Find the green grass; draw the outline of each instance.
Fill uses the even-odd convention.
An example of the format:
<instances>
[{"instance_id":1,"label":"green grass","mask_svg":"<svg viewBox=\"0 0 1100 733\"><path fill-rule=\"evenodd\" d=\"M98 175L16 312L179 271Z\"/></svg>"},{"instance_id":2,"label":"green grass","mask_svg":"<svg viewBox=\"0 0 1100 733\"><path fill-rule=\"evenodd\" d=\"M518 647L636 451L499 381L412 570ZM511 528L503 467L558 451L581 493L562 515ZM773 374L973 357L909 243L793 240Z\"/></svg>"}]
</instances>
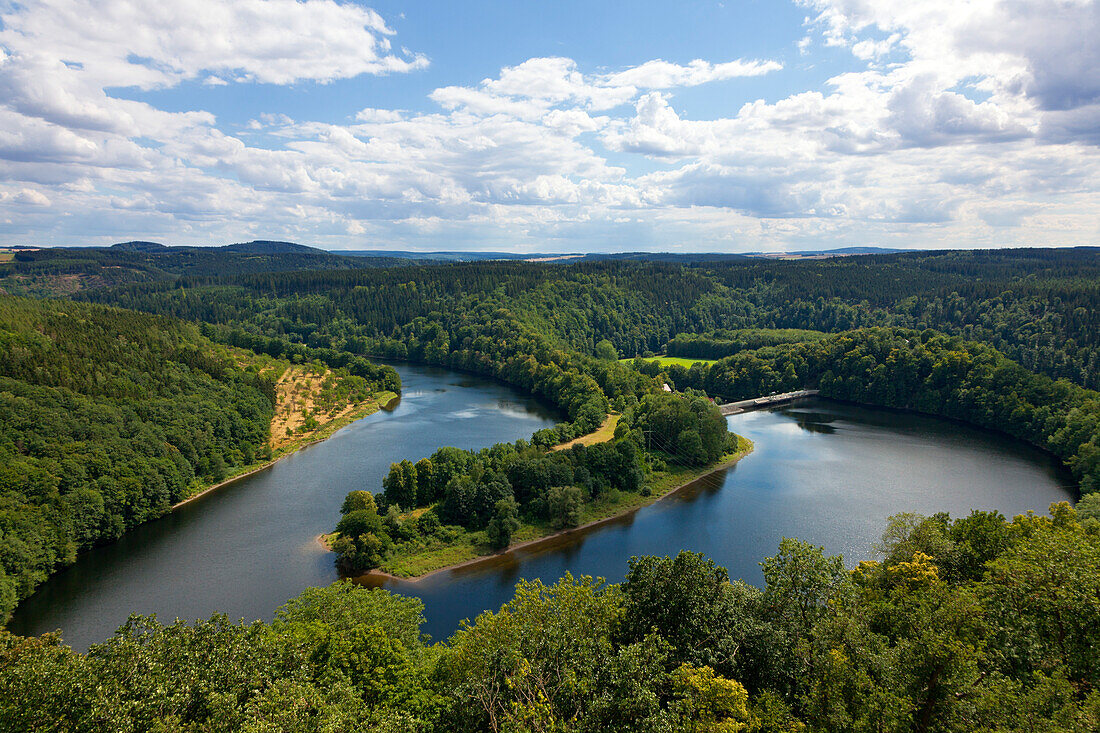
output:
<instances>
[{"instance_id":1,"label":"green grass","mask_svg":"<svg viewBox=\"0 0 1100 733\"><path fill-rule=\"evenodd\" d=\"M553 447L553 450L561 450L569 448L575 445L592 445L609 441L614 437L615 430L620 416L618 413L610 413L601 426L597 430L593 432L558 445Z\"/></svg>"},{"instance_id":2,"label":"green grass","mask_svg":"<svg viewBox=\"0 0 1100 733\"><path fill-rule=\"evenodd\" d=\"M677 357L660 356L649 358L642 358L646 361L657 361L662 367L674 365L680 365L686 368L690 368L692 364L699 363L707 365L714 364L717 360L712 360L697 358L689 358ZM620 359L621 362L632 362L634 358Z\"/></svg>"}]
</instances>

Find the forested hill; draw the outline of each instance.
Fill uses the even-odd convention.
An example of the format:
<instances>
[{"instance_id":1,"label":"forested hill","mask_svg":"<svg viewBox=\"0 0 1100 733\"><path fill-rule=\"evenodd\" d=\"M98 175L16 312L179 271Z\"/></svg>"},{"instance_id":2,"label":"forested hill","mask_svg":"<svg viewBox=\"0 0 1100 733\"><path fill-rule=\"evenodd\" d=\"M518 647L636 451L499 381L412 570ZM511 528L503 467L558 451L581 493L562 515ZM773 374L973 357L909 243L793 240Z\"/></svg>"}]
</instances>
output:
<instances>
[{"instance_id":1,"label":"forested hill","mask_svg":"<svg viewBox=\"0 0 1100 733\"><path fill-rule=\"evenodd\" d=\"M0 262L0 293L36 296L63 296L84 290L138 282L174 282L181 278L210 278L236 274L296 270L368 268L408 264L408 260L384 257L347 257L311 247L282 242L257 241L218 247L170 247L150 242L126 242L106 248L47 248L15 251L8 261Z\"/></svg>"},{"instance_id":2,"label":"forested hill","mask_svg":"<svg viewBox=\"0 0 1100 733\"><path fill-rule=\"evenodd\" d=\"M79 551L116 539L128 528L160 515L196 488L224 478L229 471L260 459L268 450L268 434L274 399L274 386L256 370L203 338L196 327L166 318L68 301L43 302L0 296L0 620L6 620L13 607L56 568L72 562Z\"/></svg>"},{"instance_id":3,"label":"forested hill","mask_svg":"<svg viewBox=\"0 0 1100 733\"><path fill-rule=\"evenodd\" d=\"M590 354L606 339L622 357L661 351L677 334L743 328L806 329L834 332L869 326L933 329L987 343L1031 370L1100 389L1100 322L1095 315L1100 296L1100 248L903 253L806 261L745 260L684 265L647 262L585 262L574 264L489 262L382 269L268 273L231 276L215 281L137 285L95 291L84 296L98 301L201 321L242 324L259 334L292 338L315 346L392 336L418 318L436 318L445 327L458 311L466 311L490 300L559 346Z\"/></svg>"}]
</instances>

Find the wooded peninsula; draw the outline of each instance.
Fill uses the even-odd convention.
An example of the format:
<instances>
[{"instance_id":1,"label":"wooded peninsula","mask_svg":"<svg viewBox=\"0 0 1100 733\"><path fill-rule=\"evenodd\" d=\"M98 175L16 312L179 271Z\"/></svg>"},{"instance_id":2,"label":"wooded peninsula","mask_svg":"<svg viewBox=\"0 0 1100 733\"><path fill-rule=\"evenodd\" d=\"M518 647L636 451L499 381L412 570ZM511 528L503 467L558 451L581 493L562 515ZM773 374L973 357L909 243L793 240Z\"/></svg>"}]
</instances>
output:
<instances>
[{"instance_id":1,"label":"wooded peninsula","mask_svg":"<svg viewBox=\"0 0 1100 733\"><path fill-rule=\"evenodd\" d=\"M634 557L622 584L568 575L554 585L520 581L512 601L432 645L421 635L421 602L346 582L303 591L267 622L235 623L226 617L170 624L137 615L105 643L76 654L55 634L26 638L0 632L0 728L7 730L778 731L1096 730L1100 722L1100 251L1094 248L927 252L785 261L738 257L687 262L589 257L563 264L507 261L440 263L337 255L270 242L220 252L123 248L23 251L0 267L0 397L0 619L6 617L51 574L195 494L322 438L401 394L401 380L387 359L440 366L499 379L555 409L561 420L527 438L471 450L442 445L432 455L410 455L348 495L327 539L338 568L350 577L373 570L410 578L641 506L751 449L728 430L721 403L809 388L827 398L948 418L1007 434L1048 452L1069 470L1079 500L1009 519L990 511L963 516L896 514L884 529L878 560L850 568L812 545L788 538L762 563L764 587L744 583L689 547L675 557Z\"/></svg>"}]
</instances>

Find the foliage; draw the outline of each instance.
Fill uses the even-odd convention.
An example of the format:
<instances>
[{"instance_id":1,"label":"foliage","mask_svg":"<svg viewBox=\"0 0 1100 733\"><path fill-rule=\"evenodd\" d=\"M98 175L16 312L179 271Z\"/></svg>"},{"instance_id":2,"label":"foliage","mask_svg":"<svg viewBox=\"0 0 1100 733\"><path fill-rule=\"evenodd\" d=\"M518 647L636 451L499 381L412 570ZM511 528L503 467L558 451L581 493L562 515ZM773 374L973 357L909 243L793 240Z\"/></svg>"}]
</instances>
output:
<instances>
[{"instance_id":1,"label":"foliage","mask_svg":"<svg viewBox=\"0 0 1100 733\"><path fill-rule=\"evenodd\" d=\"M519 529L518 509L513 499L502 499L496 502L494 513L488 524L486 531L489 540L494 549L501 549L509 546L514 532Z\"/></svg>"},{"instance_id":2,"label":"foliage","mask_svg":"<svg viewBox=\"0 0 1100 733\"><path fill-rule=\"evenodd\" d=\"M345 501L333 546L338 555L337 563L346 572L361 572L378 566L389 556L439 548L458 538L462 531L484 532L488 550L506 548L522 520L560 529L578 525L585 505L612 491L642 492L647 456L631 438L592 445L575 445L567 450L550 451L521 440L514 444L498 444L477 452L445 447L414 463L408 460L392 464L377 501L392 519L383 523L376 508L371 513L356 509L364 504L363 492L352 492ZM398 509L408 512L403 518Z\"/></svg>"},{"instance_id":3,"label":"foliage","mask_svg":"<svg viewBox=\"0 0 1100 733\"><path fill-rule=\"evenodd\" d=\"M422 603L345 582L306 591L279 610L273 623L233 624L223 617L164 626L151 617L133 616L108 642L76 655L54 635L25 639L0 631L0 729L52 731L435 731L644 731L847 732L1092 731L1100 724L1100 580L1100 524L1064 504L1051 506L1050 516L1021 515L1010 522L992 512L965 517L897 515L884 532L881 562L862 562L853 572L812 545L784 539L776 556L763 561L765 587L761 590L728 581L726 571L700 555L634 558L622 585L568 575L554 585L521 580L510 602L465 624L447 641L430 647L421 633ZM369 511L360 501L347 514Z\"/></svg>"},{"instance_id":4,"label":"foliage","mask_svg":"<svg viewBox=\"0 0 1100 733\"><path fill-rule=\"evenodd\" d=\"M227 471L259 460L268 452L268 426L273 410L273 384L256 371L221 355L192 327L146 315L72 303L44 303L4 297L0 299L0 620L5 619L17 600L25 597L56 568L71 563L78 552L113 540L130 527L161 515L200 485L223 479Z\"/></svg>"},{"instance_id":5,"label":"foliage","mask_svg":"<svg viewBox=\"0 0 1100 733\"><path fill-rule=\"evenodd\" d=\"M1028 369L1095 389L1100 387L1100 330L1093 315L1100 292L1100 252L1095 248L905 253L792 262L749 259L684 266L654 262L585 262L569 265L511 262L489 262L376 270L256 274L227 277L218 282L138 285L92 292L88 296L110 303L214 323L238 324L254 333L363 354L371 353L455 365L509 379L482 359L498 360L502 345L476 344L477 358L446 356L446 352L474 347L478 336L499 339L476 324L484 318L512 320L534 331L545 346L595 354L595 344L607 340L622 357L660 351L680 334L711 334L713 340L753 349L790 340L808 341L801 335L753 334L753 329L797 329L835 333L868 326L928 328L989 344ZM414 325L417 318L440 324L447 338L445 343ZM586 367L611 399L624 391L601 380L602 366ZM544 352L523 349L543 364ZM707 353L725 356L734 353L725 347Z\"/></svg>"},{"instance_id":6,"label":"foliage","mask_svg":"<svg viewBox=\"0 0 1100 733\"><path fill-rule=\"evenodd\" d=\"M730 436L724 419L715 405L706 399L694 396L683 396L666 393L646 395L638 404L628 409L621 418L617 432L639 435L644 446L649 449L663 452L690 465L705 465L713 462L731 449Z\"/></svg>"}]
</instances>

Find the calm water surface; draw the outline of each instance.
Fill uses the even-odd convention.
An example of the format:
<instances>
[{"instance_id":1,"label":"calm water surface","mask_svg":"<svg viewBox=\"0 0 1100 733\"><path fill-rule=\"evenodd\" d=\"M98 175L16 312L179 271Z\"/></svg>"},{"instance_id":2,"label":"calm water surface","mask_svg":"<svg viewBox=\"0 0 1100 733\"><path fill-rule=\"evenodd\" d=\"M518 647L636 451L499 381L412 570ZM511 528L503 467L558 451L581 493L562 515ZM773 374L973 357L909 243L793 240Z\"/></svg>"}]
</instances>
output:
<instances>
[{"instance_id":1,"label":"calm water surface","mask_svg":"<svg viewBox=\"0 0 1100 733\"><path fill-rule=\"evenodd\" d=\"M693 487L609 525L532 550L516 552L473 567L437 574L419 583L386 581L383 587L424 599L427 631L435 639L446 638L462 620L508 601L520 577L554 583L565 571L622 580L631 554L674 554L683 548L704 552L729 569L732 577L760 583L759 560L773 553L782 536L796 536L843 555L849 566L869 557L889 515L901 511L965 515L972 509L997 509L1009 516L1069 498L1070 477L1046 455L1005 437L937 419L815 400L784 408L729 417L730 428L754 440L757 449L735 467L702 480ZM353 488L377 487L391 460L426 455L442 444L476 447L524 436L553 421L549 412L505 387L463 376L402 365L406 394L396 412L372 416L267 471L133 533L116 545L92 553L54 579L20 608L12 627L19 634L58 629L78 648L107 637L131 610L158 612L162 619L205 617L220 609L234 618L270 618L276 607L305 588L334 580L331 558L312 539L332 527L344 494Z\"/></svg>"},{"instance_id":2,"label":"calm water surface","mask_svg":"<svg viewBox=\"0 0 1100 733\"><path fill-rule=\"evenodd\" d=\"M823 546L828 554L842 554L849 567L872 556L871 544L881 536L887 516L904 511L930 514L945 510L958 517L976 509L996 509L1010 517L1033 508L1044 513L1051 502L1071 499L1071 477L1045 454L1005 437L944 420L818 400L776 409L746 413L728 418L730 429L755 441L755 451L734 467L697 482L695 486L614 523L541 549L512 553L490 563L431 576L418 583L386 581L383 586L396 592L422 597L426 605L426 631L436 639L447 638L463 618L474 618L483 608L495 609L512 597L515 582L523 578L554 582L566 572L602 576L615 583L624 577L630 555L673 555L683 549L701 551L729 569L731 577L762 584L758 561L774 553L782 537L796 537Z\"/></svg>"},{"instance_id":3,"label":"calm water surface","mask_svg":"<svg viewBox=\"0 0 1100 733\"><path fill-rule=\"evenodd\" d=\"M394 364L403 381L403 396L394 410L380 412L347 426L327 440L289 456L268 469L204 496L155 522L134 529L115 544L88 552L74 565L53 577L19 607L9 627L18 634L37 634L61 628L65 641L79 649L108 638L131 612L156 613L161 620L205 618L216 612L226 612L232 619L271 619L276 608L309 586L325 585L337 579L332 556L315 541L316 535L333 530L345 493L357 489L378 490L391 462L428 456L443 444L472 449L528 437L536 430L556 423L556 412L504 385L477 377L429 367Z\"/></svg>"}]
</instances>

